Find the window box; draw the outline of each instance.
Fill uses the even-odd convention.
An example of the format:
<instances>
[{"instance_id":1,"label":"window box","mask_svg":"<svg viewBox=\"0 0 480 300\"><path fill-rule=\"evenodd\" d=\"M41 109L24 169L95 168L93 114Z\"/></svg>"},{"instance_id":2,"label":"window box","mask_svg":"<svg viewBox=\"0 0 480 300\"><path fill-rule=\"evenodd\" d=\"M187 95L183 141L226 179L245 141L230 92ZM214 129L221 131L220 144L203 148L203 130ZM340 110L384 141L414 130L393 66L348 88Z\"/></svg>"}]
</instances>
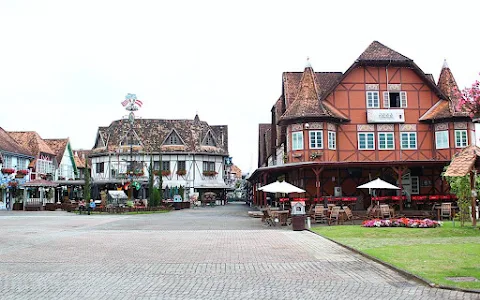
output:
<instances>
[{"instance_id":1,"label":"window box","mask_svg":"<svg viewBox=\"0 0 480 300\"><path fill-rule=\"evenodd\" d=\"M171 173L171 171L169 170L162 170L161 173L162 177L169 176Z\"/></svg>"},{"instance_id":2,"label":"window box","mask_svg":"<svg viewBox=\"0 0 480 300\"><path fill-rule=\"evenodd\" d=\"M12 174L16 171L12 168L2 168L1 171L3 174Z\"/></svg>"},{"instance_id":3,"label":"window box","mask_svg":"<svg viewBox=\"0 0 480 300\"><path fill-rule=\"evenodd\" d=\"M181 176L186 175L186 170L177 170L176 174Z\"/></svg>"},{"instance_id":4,"label":"window box","mask_svg":"<svg viewBox=\"0 0 480 300\"><path fill-rule=\"evenodd\" d=\"M23 175L24 176L28 174L28 170L17 170L17 175Z\"/></svg>"},{"instance_id":5,"label":"window box","mask_svg":"<svg viewBox=\"0 0 480 300\"><path fill-rule=\"evenodd\" d=\"M315 159L322 156L323 154L323 152L312 152L310 155L310 159L312 160L316 160Z\"/></svg>"},{"instance_id":6,"label":"window box","mask_svg":"<svg viewBox=\"0 0 480 300\"><path fill-rule=\"evenodd\" d=\"M203 175L205 176L212 177L217 175L218 173L215 171L203 171Z\"/></svg>"}]
</instances>

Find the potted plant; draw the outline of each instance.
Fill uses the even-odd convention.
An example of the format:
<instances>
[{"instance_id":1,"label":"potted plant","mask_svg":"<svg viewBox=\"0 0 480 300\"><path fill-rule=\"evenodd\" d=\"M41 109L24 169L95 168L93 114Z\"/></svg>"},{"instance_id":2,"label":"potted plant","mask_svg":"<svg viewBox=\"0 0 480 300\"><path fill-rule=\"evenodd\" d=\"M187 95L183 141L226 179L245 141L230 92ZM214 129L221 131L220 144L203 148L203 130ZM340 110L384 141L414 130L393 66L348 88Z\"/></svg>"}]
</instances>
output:
<instances>
[{"instance_id":1,"label":"potted plant","mask_svg":"<svg viewBox=\"0 0 480 300\"><path fill-rule=\"evenodd\" d=\"M205 176L212 177L218 174L216 171L212 171L208 170L207 171L203 171L203 175Z\"/></svg>"},{"instance_id":2,"label":"potted plant","mask_svg":"<svg viewBox=\"0 0 480 300\"><path fill-rule=\"evenodd\" d=\"M3 174L13 174L15 171L15 169L11 168L2 168L1 171Z\"/></svg>"},{"instance_id":3,"label":"potted plant","mask_svg":"<svg viewBox=\"0 0 480 300\"><path fill-rule=\"evenodd\" d=\"M177 170L176 174L181 176L186 175L186 170Z\"/></svg>"}]
</instances>

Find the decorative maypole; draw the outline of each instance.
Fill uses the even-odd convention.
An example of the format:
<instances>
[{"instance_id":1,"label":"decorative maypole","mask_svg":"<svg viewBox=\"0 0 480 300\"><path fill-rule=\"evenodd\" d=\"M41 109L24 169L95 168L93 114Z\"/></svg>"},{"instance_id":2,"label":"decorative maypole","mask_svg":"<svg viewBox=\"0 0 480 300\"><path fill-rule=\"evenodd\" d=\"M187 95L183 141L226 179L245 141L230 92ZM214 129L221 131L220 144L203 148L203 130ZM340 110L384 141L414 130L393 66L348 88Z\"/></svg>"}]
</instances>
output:
<instances>
[{"instance_id":1,"label":"decorative maypole","mask_svg":"<svg viewBox=\"0 0 480 300\"><path fill-rule=\"evenodd\" d=\"M134 111L137 111L143 104L143 102L137 99L136 94L132 94L128 93L125 98L121 103L129 113L128 118L130 124L130 128L129 132L130 136L130 170L126 171L130 173L126 175L130 178L130 200L133 200L133 178L135 170L133 170L134 165L133 162L133 148L134 124L135 118Z\"/></svg>"}]
</instances>

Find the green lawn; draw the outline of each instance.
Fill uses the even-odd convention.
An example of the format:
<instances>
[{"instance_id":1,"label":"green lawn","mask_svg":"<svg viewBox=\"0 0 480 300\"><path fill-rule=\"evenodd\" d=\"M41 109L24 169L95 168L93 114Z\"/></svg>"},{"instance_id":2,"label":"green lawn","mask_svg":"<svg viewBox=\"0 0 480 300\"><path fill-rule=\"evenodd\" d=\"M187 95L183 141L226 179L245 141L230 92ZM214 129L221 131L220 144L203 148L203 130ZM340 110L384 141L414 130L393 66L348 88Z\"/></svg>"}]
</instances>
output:
<instances>
[{"instance_id":1,"label":"green lawn","mask_svg":"<svg viewBox=\"0 0 480 300\"><path fill-rule=\"evenodd\" d=\"M365 228L358 225L348 226L325 226L312 228L312 231L358 250L437 284L480 290L480 229L475 229L469 224L465 227L460 227L458 223L453 226L451 222L444 222L443 226L438 228ZM445 277L476 277L479 281L475 282L455 282L445 279Z\"/></svg>"}]
</instances>

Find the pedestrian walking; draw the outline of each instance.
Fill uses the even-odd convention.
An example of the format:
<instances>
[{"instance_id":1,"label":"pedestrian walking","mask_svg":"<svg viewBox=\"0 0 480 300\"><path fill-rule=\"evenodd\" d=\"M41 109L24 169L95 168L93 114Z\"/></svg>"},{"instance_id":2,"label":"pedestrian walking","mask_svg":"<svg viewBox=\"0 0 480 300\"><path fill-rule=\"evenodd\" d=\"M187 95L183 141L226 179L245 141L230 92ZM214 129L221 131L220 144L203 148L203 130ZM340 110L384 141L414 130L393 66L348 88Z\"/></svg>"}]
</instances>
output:
<instances>
[{"instance_id":1,"label":"pedestrian walking","mask_svg":"<svg viewBox=\"0 0 480 300\"><path fill-rule=\"evenodd\" d=\"M90 215L90 212L94 210L96 206L95 202L91 199L90 200L90 201L88 209L88 215Z\"/></svg>"}]
</instances>

